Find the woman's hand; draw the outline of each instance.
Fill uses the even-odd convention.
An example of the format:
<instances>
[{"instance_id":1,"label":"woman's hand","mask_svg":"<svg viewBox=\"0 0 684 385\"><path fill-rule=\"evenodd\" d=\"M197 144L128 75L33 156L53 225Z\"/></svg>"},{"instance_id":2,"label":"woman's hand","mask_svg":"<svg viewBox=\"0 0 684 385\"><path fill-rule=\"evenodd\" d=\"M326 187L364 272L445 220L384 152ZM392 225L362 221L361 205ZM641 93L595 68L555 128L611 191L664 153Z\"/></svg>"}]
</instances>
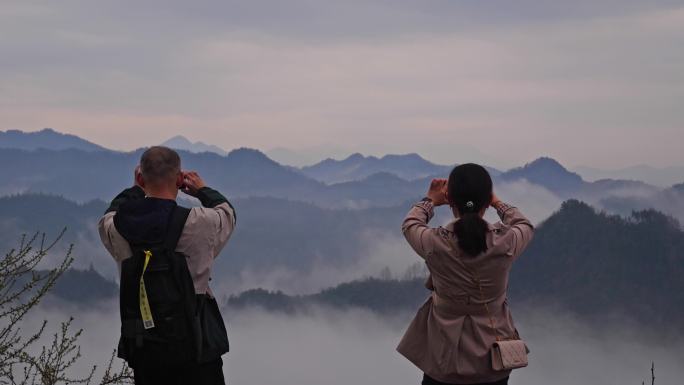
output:
<instances>
[{"instance_id":1,"label":"woman's hand","mask_svg":"<svg viewBox=\"0 0 684 385\"><path fill-rule=\"evenodd\" d=\"M495 208L501 201L498 197L493 191L492 193L492 199L490 205L491 206Z\"/></svg>"},{"instance_id":2,"label":"woman's hand","mask_svg":"<svg viewBox=\"0 0 684 385\"><path fill-rule=\"evenodd\" d=\"M447 179L433 179L431 182L427 195L427 196L432 202L434 206L440 206L448 203L447 190Z\"/></svg>"}]
</instances>

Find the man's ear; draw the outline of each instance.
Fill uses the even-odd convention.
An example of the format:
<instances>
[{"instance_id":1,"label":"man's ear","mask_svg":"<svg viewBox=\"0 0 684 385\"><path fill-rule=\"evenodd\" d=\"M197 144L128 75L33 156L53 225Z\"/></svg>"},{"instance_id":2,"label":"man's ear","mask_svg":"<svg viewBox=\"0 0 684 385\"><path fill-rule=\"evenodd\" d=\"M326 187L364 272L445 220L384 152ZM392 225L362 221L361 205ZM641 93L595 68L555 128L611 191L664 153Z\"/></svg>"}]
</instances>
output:
<instances>
[{"instance_id":1,"label":"man's ear","mask_svg":"<svg viewBox=\"0 0 684 385\"><path fill-rule=\"evenodd\" d=\"M184 184L184 174L181 172L179 172L177 176L176 185L176 186L179 190Z\"/></svg>"},{"instance_id":2,"label":"man's ear","mask_svg":"<svg viewBox=\"0 0 684 385\"><path fill-rule=\"evenodd\" d=\"M138 172L135 177L136 183L139 186L144 189L145 187L145 183L142 173Z\"/></svg>"}]
</instances>

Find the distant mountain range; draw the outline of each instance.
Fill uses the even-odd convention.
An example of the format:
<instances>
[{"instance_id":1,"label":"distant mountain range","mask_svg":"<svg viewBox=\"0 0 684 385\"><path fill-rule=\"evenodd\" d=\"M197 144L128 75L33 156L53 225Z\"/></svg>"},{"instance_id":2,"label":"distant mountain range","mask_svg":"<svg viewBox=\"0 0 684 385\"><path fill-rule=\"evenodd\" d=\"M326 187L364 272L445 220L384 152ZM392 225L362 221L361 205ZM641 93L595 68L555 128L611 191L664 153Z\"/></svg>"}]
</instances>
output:
<instances>
[{"instance_id":1,"label":"distant mountain range","mask_svg":"<svg viewBox=\"0 0 684 385\"><path fill-rule=\"evenodd\" d=\"M51 150L56 150L75 149L85 151L106 151L107 149L74 135L60 133L50 128L46 128L36 132L25 132L18 130L14 130L0 131L0 148L6 148L28 150L46 149Z\"/></svg>"},{"instance_id":2,"label":"distant mountain range","mask_svg":"<svg viewBox=\"0 0 684 385\"><path fill-rule=\"evenodd\" d=\"M379 158L355 154L343 160L328 159L314 165L300 169L279 164L258 150L236 149L223 156L211 151L213 147L200 143L192 143L181 137L175 137L167 144L192 150L180 150L185 168L199 170L209 183L233 198L245 198L255 196L281 198L315 204L324 208L349 208L356 209L379 206L389 207L420 198L424 193L432 177L446 177L451 167L432 163L415 154L401 155L389 155ZM117 152L91 146L74 136L64 135L49 130L36 133L21 133L11 130L13 141L5 141L5 146L15 143L24 143L23 148L0 148L0 169L4 177L0 182L0 195L28 192L56 194L83 202L93 199L109 199L132 181L131 171L138 162L142 149L131 152ZM528 183L548 192L561 200L575 198L598 204L609 202L609 198L641 198L634 208L644 208L644 203L661 193L662 189L639 181L606 179L590 182L583 180L581 176L568 170L552 158L542 157L523 166L503 172L490 168L498 188L505 184ZM63 139L54 149L26 145L33 138L38 143L48 143L53 135ZM684 219L684 212L666 211ZM622 206L634 201L624 200Z\"/></svg>"},{"instance_id":3,"label":"distant mountain range","mask_svg":"<svg viewBox=\"0 0 684 385\"><path fill-rule=\"evenodd\" d=\"M162 143L160 145L179 150L183 150L189 152L195 153L210 152L220 155L224 156L229 153L223 149L219 147L214 145L210 145L200 141L196 142L192 142L183 136L177 135Z\"/></svg>"},{"instance_id":4,"label":"distant mountain range","mask_svg":"<svg viewBox=\"0 0 684 385\"><path fill-rule=\"evenodd\" d=\"M612 170L606 170L583 166L577 167L573 169L586 179L591 181L601 179L618 179L637 180L660 187L670 186L676 183L680 183L684 178L684 166L674 167L665 167L659 168L646 165L639 165L630 167Z\"/></svg>"},{"instance_id":5,"label":"distant mountain range","mask_svg":"<svg viewBox=\"0 0 684 385\"><path fill-rule=\"evenodd\" d=\"M356 153L342 160L327 159L311 166L304 167L300 170L306 175L327 184L362 180L379 173L389 173L406 180L413 180L438 175L447 175L453 166L447 166L437 165L424 159L417 154L397 155L387 155L381 158Z\"/></svg>"}]
</instances>

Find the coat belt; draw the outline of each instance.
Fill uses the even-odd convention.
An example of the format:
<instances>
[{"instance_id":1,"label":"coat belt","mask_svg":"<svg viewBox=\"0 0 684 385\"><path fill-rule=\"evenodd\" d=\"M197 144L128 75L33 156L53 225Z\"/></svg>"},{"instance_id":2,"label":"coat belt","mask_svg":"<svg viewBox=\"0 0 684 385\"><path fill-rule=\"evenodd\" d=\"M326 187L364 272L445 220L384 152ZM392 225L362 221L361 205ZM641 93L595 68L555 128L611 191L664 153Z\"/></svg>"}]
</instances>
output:
<instances>
[{"instance_id":1,"label":"coat belt","mask_svg":"<svg viewBox=\"0 0 684 385\"><path fill-rule=\"evenodd\" d=\"M466 301L459 301L442 297L433 291L432 294L432 298L433 306L439 314L442 314L446 316L464 316L468 315L477 316L487 316L488 314L486 307L482 301L474 298ZM495 316L501 311L503 305L506 301L506 295L502 295L492 301L486 302L492 317Z\"/></svg>"}]
</instances>

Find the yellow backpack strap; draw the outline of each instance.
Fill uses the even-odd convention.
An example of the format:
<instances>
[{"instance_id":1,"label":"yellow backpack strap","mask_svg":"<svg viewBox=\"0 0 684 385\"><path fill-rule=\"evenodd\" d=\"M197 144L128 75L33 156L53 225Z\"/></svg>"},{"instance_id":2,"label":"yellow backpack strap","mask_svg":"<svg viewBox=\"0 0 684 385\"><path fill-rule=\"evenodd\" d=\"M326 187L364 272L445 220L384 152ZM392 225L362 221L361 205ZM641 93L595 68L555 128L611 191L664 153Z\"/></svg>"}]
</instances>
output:
<instances>
[{"instance_id":1,"label":"yellow backpack strap","mask_svg":"<svg viewBox=\"0 0 684 385\"><path fill-rule=\"evenodd\" d=\"M190 209L176 205L172 212L164 242L164 247L171 252L175 250L186 221L190 213ZM139 285L139 298L140 310L144 329L150 329L155 327L153 318L144 282L144 274L153 255L151 250L144 250L145 258Z\"/></svg>"},{"instance_id":2,"label":"yellow backpack strap","mask_svg":"<svg viewBox=\"0 0 684 385\"><path fill-rule=\"evenodd\" d=\"M144 280L144 274L148 266L150 260L152 256L151 250L144 250L145 258L142 273L140 278L139 291L139 300L141 315L143 321L143 325L145 329L155 328L154 321L152 315L146 290Z\"/></svg>"}]
</instances>

